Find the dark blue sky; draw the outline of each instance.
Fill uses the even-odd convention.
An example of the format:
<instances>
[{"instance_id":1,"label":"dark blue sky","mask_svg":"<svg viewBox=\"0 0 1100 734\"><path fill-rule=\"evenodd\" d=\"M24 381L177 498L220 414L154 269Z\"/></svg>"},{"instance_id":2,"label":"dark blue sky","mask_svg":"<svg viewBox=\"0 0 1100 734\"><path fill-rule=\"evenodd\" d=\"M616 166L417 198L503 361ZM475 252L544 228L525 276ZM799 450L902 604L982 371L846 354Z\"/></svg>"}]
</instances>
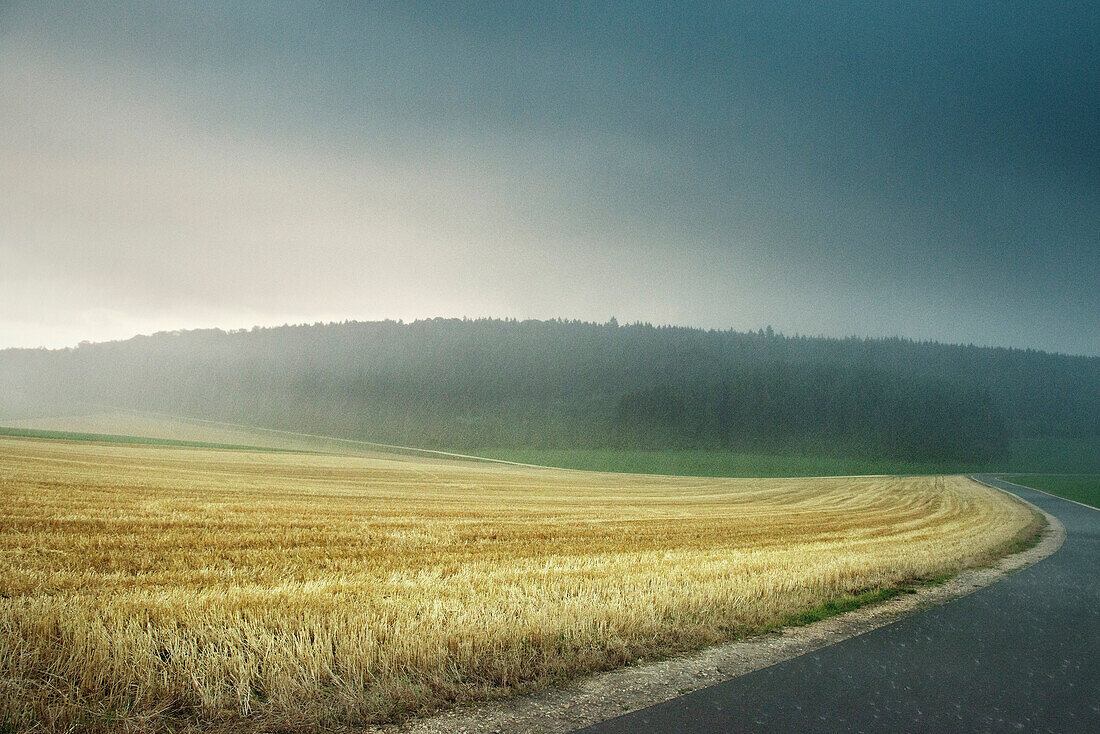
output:
<instances>
[{"instance_id":1,"label":"dark blue sky","mask_svg":"<svg viewBox=\"0 0 1100 734\"><path fill-rule=\"evenodd\" d=\"M62 345L159 329L441 315L606 318L832 335L891 335L1100 354L1100 10L1096 3L757 3L738 5L493 4L341 5L145 5L6 4L0 12L0 173L6 194L0 207L0 346Z\"/></svg>"}]
</instances>

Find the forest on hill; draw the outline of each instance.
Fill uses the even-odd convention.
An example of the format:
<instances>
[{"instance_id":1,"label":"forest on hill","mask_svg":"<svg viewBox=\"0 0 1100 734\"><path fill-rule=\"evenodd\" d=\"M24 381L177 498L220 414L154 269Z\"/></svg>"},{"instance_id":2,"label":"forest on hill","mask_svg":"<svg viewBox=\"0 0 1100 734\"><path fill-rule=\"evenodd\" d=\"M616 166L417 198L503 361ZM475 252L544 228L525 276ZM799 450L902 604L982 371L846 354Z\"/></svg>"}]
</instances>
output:
<instances>
[{"instance_id":1,"label":"forest on hill","mask_svg":"<svg viewBox=\"0 0 1100 734\"><path fill-rule=\"evenodd\" d=\"M1059 355L1027 350L950 345L898 339L840 339L778 335L771 331L739 332L607 322L432 319L415 322L354 322L261 328L242 331L201 330L165 333L62 350L16 349L0 351L0 419L77 411L104 405L410 446L466 450L489 447L700 449L877 456L902 459L989 462L1003 457L1011 440L1023 438L1090 439L1100 438L1100 358Z\"/></svg>"}]
</instances>

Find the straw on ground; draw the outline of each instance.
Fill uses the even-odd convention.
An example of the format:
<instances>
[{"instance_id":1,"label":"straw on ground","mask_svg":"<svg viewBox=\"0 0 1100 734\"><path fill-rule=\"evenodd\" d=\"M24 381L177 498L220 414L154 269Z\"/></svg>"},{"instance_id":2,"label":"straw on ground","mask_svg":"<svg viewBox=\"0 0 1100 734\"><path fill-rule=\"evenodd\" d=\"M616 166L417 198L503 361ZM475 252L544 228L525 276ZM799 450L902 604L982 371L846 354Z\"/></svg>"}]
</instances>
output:
<instances>
[{"instance_id":1,"label":"straw on ground","mask_svg":"<svg viewBox=\"0 0 1100 734\"><path fill-rule=\"evenodd\" d=\"M0 437L0 713L9 727L157 729L222 722L263 729L383 722L458 702L536 688L552 682L749 633L848 594L935 577L987 559L1019 538L1035 520L1025 505L964 478L711 479L605 474L421 460L392 461L343 456L93 444Z\"/></svg>"}]
</instances>

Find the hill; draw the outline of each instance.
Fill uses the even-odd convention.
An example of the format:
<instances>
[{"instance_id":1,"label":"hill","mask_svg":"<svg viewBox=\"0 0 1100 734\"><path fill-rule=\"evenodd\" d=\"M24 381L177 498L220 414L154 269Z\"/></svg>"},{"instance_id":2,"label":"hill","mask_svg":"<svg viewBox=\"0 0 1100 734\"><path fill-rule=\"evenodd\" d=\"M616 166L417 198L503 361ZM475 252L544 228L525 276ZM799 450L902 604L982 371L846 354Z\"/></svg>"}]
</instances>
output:
<instances>
[{"instance_id":1,"label":"hill","mask_svg":"<svg viewBox=\"0 0 1100 734\"><path fill-rule=\"evenodd\" d=\"M391 321L289 326L232 332L205 330L165 333L62 350L0 350L0 420L72 412L103 405L388 443L447 449L682 449L791 453L981 463L1004 461L1012 446L1045 441L1093 444L1100 438L1100 359L1023 350L937 344L900 339L835 339L685 328L551 321L433 319L406 324Z\"/></svg>"}]
</instances>

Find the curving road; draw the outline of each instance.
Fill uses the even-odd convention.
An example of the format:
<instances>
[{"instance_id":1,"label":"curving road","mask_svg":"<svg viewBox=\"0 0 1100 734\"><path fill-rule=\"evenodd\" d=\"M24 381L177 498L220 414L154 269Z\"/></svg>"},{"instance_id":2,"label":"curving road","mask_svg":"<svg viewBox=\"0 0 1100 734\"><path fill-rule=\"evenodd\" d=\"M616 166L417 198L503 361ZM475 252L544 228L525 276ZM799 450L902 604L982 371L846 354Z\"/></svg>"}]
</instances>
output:
<instances>
[{"instance_id":1,"label":"curving road","mask_svg":"<svg viewBox=\"0 0 1100 734\"><path fill-rule=\"evenodd\" d=\"M980 480L1014 493L1060 519L1068 532L1062 548L1037 564L961 599L797 658L580 730L588 734L648 732L956 732L961 731L1100 732L1100 511L983 475Z\"/></svg>"}]
</instances>

